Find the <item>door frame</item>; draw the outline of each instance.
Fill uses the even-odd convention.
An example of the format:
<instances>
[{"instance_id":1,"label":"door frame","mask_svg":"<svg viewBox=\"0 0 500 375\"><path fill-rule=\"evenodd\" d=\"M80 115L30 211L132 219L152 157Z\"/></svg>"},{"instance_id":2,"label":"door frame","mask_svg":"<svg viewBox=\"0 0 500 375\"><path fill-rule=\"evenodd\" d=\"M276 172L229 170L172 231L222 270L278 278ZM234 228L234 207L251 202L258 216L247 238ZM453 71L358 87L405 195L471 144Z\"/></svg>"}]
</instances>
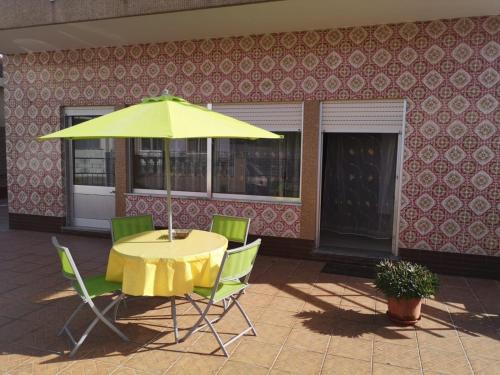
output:
<instances>
[{"instance_id":1,"label":"door frame","mask_svg":"<svg viewBox=\"0 0 500 375\"><path fill-rule=\"evenodd\" d=\"M115 187L93 187L73 184L73 141L68 141L64 140L64 168L66 179L65 183L66 191L65 197L66 207L66 226L82 226L99 228L91 224L93 219L81 219L76 222L76 218L74 216L74 193L93 193L97 188L99 192L110 195L115 193ZM72 125L68 122L68 118L74 116L100 116L114 111L116 107L110 106L77 106L73 107L63 107L62 110L63 124L64 128L70 127Z\"/></svg>"},{"instance_id":2,"label":"door frame","mask_svg":"<svg viewBox=\"0 0 500 375\"><path fill-rule=\"evenodd\" d=\"M322 199L323 156L323 151L324 137L326 133L386 133L398 135L397 142L396 170L394 200L394 209L392 235L391 250L392 255L398 256L399 252L398 241L399 243L401 197L402 177L402 170L404 155L404 143L405 135L407 103L406 99L399 99L402 101L403 119L400 127L394 130L384 126L379 127L375 126L369 131L362 129L358 130L354 129L347 131L344 129L339 129L325 128L323 122L323 109L324 101L320 105L319 128L318 137L319 135L318 146L318 179L316 217L316 229L315 248L319 248L320 244L321 217Z\"/></svg>"}]
</instances>

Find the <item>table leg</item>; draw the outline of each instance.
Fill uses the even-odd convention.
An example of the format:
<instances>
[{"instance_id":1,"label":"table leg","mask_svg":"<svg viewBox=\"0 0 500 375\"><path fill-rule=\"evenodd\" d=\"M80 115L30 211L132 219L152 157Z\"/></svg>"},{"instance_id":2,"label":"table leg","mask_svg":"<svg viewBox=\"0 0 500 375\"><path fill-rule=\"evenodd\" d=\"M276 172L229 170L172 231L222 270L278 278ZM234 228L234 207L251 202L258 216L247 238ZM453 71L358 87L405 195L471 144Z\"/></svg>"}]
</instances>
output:
<instances>
[{"instance_id":1,"label":"table leg","mask_svg":"<svg viewBox=\"0 0 500 375\"><path fill-rule=\"evenodd\" d=\"M177 324L176 307L176 298L177 297L173 296L171 298L170 296L171 304L171 311L174 329L174 332L175 342L178 343L178 328Z\"/></svg>"}]
</instances>

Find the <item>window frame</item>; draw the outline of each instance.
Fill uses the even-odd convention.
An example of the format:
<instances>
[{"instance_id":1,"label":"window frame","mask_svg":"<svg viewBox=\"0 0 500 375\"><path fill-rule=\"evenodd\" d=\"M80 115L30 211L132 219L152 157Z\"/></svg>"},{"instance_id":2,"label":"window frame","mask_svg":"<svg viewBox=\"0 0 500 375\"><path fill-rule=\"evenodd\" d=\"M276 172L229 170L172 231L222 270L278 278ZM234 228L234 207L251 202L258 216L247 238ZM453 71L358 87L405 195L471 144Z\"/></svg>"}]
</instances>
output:
<instances>
[{"instance_id":1,"label":"window frame","mask_svg":"<svg viewBox=\"0 0 500 375\"><path fill-rule=\"evenodd\" d=\"M172 190L172 197L185 198L183 197L192 198L205 198L210 199L211 195L211 179L212 168L211 164L212 146L212 138L206 139L207 145L207 192L182 191ZM134 141L130 143L129 154L130 176L131 189L133 194L148 195L163 196L167 196L167 190L157 189L135 188L133 186L133 156L135 152L135 138ZM210 180L210 186L208 183Z\"/></svg>"},{"instance_id":2,"label":"window frame","mask_svg":"<svg viewBox=\"0 0 500 375\"><path fill-rule=\"evenodd\" d=\"M244 194L226 193L219 193L213 192L212 195L213 199L247 201L264 202L301 203L302 175L302 171L303 143L303 139L302 124L300 129L293 129L292 127L276 126L267 126L262 128L266 130L282 133L300 133L300 148L299 191L299 197L281 197L277 196L255 195Z\"/></svg>"},{"instance_id":3,"label":"window frame","mask_svg":"<svg viewBox=\"0 0 500 375\"><path fill-rule=\"evenodd\" d=\"M286 197L257 195L222 193L217 193L213 192L213 138L207 138L207 176L206 180L207 186L206 192L178 191L172 191L172 196L176 198L201 198L211 200L240 201L268 203L282 203L301 204L302 190L303 154L304 139L303 135L304 117L304 102L300 102L302 113L300 127L283 125L274 125L260 126L266 130L282 133L293 132L298 132L300 135L300 153L299 186L299 197ZM166 190L135 188L131 186L132 194L158 196L167 196ZM133 160L134 147L133 142L130 142L129 162ZM130 183L133 184L133 168L130 162ZM207 103L206 107L212 111L212 103ZM258 103L239 103L242 104L260 104Z\"/></svg>"}]
</instances>

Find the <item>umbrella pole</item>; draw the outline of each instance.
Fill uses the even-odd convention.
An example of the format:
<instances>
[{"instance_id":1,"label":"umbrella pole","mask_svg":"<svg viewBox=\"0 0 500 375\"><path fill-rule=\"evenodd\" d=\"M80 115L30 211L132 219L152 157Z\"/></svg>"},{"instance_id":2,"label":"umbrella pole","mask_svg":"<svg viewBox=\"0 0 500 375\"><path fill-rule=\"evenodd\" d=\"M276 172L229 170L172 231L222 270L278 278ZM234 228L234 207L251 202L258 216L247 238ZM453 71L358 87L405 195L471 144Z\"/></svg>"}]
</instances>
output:
<instances>
[{"instance_id":1,"label":"umbrella pole","mask_svg":"<svg viewBox=\"0 0 500 375\"><path fill-rule=\"evenodd\" d=\"M164 141L164 152L165 174L164 178L165 180L165 186L167 193L168 218L168 235L169 241L173 241L173 218L172 211L171 188L171 176L170 153L170 139L165 138Z\"/></svg>"}]
</instances>

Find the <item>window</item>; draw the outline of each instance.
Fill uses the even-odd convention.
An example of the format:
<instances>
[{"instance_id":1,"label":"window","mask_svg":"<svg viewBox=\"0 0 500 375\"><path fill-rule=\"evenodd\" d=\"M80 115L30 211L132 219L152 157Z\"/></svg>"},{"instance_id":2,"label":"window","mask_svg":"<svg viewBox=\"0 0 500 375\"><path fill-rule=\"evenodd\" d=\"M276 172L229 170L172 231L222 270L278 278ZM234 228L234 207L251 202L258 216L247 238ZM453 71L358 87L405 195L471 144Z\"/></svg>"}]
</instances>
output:
<instances>
[{"instance_id":1,"label":"window","mask_svg":"<svg viewBox=\"0 0 500 375\"><path fill-rule=\"evenodd\" d=\"M115 157L113 144L113 140L107 139L89 139L87 140L77 140L73 141L73 185L105 186L110 187L115 185L115 180L114 161ZM67 125L72 126L82 123L98 116L96 115L75 115L66 117Z\"/></svg>"},{"instance_id":2,"label":"window","mask_svg":"<svg viewBox=\"0 0 500 375\"><path fill-rule=\"evenodd\" d=\"M203 139L175 140L171 142L170 156L172 175L172 188L174 194L234 199L273 200L285 200L296 201L300 199L300 184L302 131L302 103L258 103L254 104L222 104L214 105L213 110L253 124L282 135L283 139L242 140L236 139ZM146 193L145 189L159 191L164 189L163 139L136 139L133 148L133 187L137 193Z\"/></svg>"},{"instance_id":3,"label":"window","mask_svg":"<svg viewBox=\"0 0 500 375\"><path fill-rule=\"evenodd\" d=\"M290 200L295 201L300 199L300 184L303 107L302 103L246 103L244 104L218 104L213 106L213 110L239 119L284 136L283 139L240 140L236 139L218 139L213 141L213 197L231 198L231 195L240 198L267 200Z\"/></svg>"},{"instance_id":4,"label":"window","mask_svg":"<svg viewBox=\"0 0 500 375\"><path fill-rule=\"evenodd\" d=\"M170 150L170 156L172 180L172 190L186 192L207 192L207 139L190 139L188 140L175 140L171 141ZM163 139L135 139L134 144L133 167L133 185L135 189L143 189L164 190L164 164Z\"/></svg>"},{"instance_id":5,"label":"window","mask_svg":"<svg viewBox=\"0 0 500 375\"><path fill-rule=\"evenodd\" d=\"M300 190L300 174L301 134L297 132L278 133L284 135L284 139L276 140L256 140L218 139L214 141L213 164L214 171L213 182L213 189L214 193L287 198L299 198Z\"/></svg>"}]
</instances>

